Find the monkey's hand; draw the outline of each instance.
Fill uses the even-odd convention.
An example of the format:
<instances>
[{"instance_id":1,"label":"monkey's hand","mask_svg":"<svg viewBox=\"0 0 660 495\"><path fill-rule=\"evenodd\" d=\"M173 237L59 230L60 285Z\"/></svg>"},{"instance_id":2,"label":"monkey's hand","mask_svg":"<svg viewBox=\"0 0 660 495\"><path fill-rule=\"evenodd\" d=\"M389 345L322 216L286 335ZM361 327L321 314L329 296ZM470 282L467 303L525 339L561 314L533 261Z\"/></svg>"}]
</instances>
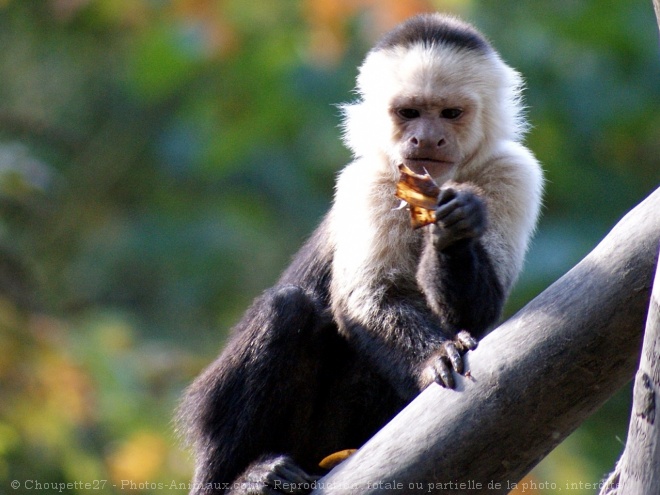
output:
<instances>
[{"instance_id":1,"label":"monkey's hand","mask_svg":"<svg viewBox=\"0 0 660 495\"><path fill-rule=\"evenodd\" d=\"M320 477L311 475L303 471L288 455L277 455L262 458L251 465L246 471L234 484L236 488L231 491L231 495L276 495L280 494L301 495L309 493L311 489L310 485Z\"/></svg>"},{"instance_id":2,"label":"monkey's hand","mask_svg":"<svg viewBox=\"0 0 660 495\"><path fill-rule=\"evenodd\" d=\"M485 201L476 187L468 185L453 183L442 187L438 199L438 205L435 211L436 223L430 226L434 235L434 243L438 249L442 250L460 240L477 238L483 235L487 226L487 210Z\"/></svg>"},{"instance_id":3,"label":"monkey's hand","mask_svg":"<svg viewBox=\"0 0 660 495\"><path fill-rule=\"evenodd\" d=\"M451 371L463 374L464 370L463 355L469 350L474 350L477 346L477 341L466 331L462 329L453 340L448 340L442 343L441 347L424 363L420 378L420 387L424 388L433 382L435 382L447 388L455 388L455 381Z\"/></svg>"}]
</instances>

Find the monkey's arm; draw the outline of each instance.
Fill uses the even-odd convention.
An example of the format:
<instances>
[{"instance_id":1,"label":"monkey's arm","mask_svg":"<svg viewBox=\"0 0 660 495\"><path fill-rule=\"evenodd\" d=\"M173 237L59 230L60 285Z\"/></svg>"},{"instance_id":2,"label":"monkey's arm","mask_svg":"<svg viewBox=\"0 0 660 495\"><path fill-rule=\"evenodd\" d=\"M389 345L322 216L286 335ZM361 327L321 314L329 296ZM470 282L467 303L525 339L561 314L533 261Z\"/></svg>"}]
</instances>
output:
<instances>
[{"instance_id":1,"label":"monkey's arm","mask_svg":"<svg viewBox=\"0 0 660 495\"><path fill-rule=\"evenodd\" d=\"M454 330L455 336L453 340L442 343L419 368L418 384L423 387L434 381L451 388L455 385L452 370L463 373L462 353L477 347L477 340L499 319L505 299L505 294L489 253L484 247L482 238L488 224L486 202L481 190L469 184L449 184L442 187L435 216L438 222L425 228L423 248L417 270L417 281L430 309L441 322L443 328Z\"/></svg>"},{"instance_id":2,"label":"monkey's arm","mask_svg":"<svg viewBox=\"0 0 660 495\"><path fill-rule=\"evenodd\" d=\"M387 285L376 288L372 298L363 301L369 308L368 313L351 307L351 302L336 305L334 312L340 330L364 361L388 381L404 401L412 400L418 393L430 383L422 378L423 363L455 338L454 330L440 318L431 312L422 295L416 287ZM445 385L452 386L449 381Z\"/></svg>"},{"instance_id":3,"label":"monkey's arm","mask_svg":"<svg viewBox=\"0 0 660 495\"><path fill-rule=\"evenodd\" d=\"M437 311L433 311L426 296L415 283L412 287L402 280L391 284L385 283L373 289L370 296L359 303L350 299L335 308L335 314L341 330L363 358L391 383L402 399L409 401L420 391L434 381L451 388L454 384L451 370L463 372L461 353L476 346L476 342L462 330L469 330L478 335L495 320L501 308L501 291L494 297L495 301L487 301L495 309L473 319L472 315L479 315L478 301L472 305L463 301L465 297L489 297L489 292L473 289L471 285L482 280L492 285L490 272L482 275L478 270L485 269L479 254L484 252L470 242L464 242L447 249L448 253L439 254L431 249L429 257L439 262L426 261L430 276L433 269L443 277L466 276L465 280L444 281L433 285L433 289L437 289L436 301L443 306ZM457 324L479 322L480 328L460 327Z\"/></svg>"},{"instance_id":4,"label":"monkey's arm","mask_svg":"<svg viewBox=\"0 0 660 495\"><path fill-rule=\"evenodd\" d=\"M420 391L434 381L451 388L455 385L451 370L462 373L463 369L461 354L476 346L476 342L470 335L480 336L494 323L501 311L504 296L485 251L477 240L460 240L440 251L434 247L434 233L429 231L419 270L419 286L408 286L402 282L382 285L373 290L373 297L363 301L362 309L351 304L336 306L335 312L340 328L362 356L390 382L404 400L410 400Z\"/></svg>"},{"instance_id":5,"label":"monkey's arm","mask_svg":"<svg viewBox=\"0 0 660 495\"><path fill-rule=\"evenodd\" d=\"M442 187L436 212L437 223L425 228L424 246L417 271L417 280L433 312L442 317L454 328L469 331L474 337L479 337L499 318L505 298L505 294L489 254L484 247L482 238L488 227L488 210L483 191L470 184L450 183Z\"/></svg>"}]
</instances>

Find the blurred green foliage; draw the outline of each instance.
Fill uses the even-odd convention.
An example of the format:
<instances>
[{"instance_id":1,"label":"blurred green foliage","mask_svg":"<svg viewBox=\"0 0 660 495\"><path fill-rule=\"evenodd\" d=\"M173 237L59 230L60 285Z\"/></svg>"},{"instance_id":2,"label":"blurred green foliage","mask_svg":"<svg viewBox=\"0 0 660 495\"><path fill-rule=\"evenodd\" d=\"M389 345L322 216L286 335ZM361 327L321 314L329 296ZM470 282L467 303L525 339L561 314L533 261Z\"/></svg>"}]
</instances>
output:
<instances>
[{"instance_id":1,"label":"blurred green foliage","mask_svg":"<svg viewBox=\"0 0 660 495\"><path fill-rule=\"evenodd\" d=\"M509 315L582 258L618 218L658 185L660 149L660 49L651 0L461 1L293 0L246 2L239 0L0 0L0 241L0 493L8 492L11 479L24 483L15 493L29 492L26 479L46 483L106 480L102 492L164 493L190 478L190 460L177 444L170 420L181 390L218 351L229 328L253 297L272 283L331 202L334 175L351 157L341 144L337 104L350 99L357 65L379 32L417 10L433 8L461 14L484 29L505 58L526 76L528 115L534 126L527 141L545 166L548 179L544 215L523 276L506 309ZM628 393L623 391L544 462L529 479L557 483L598 481L618 457L627 429ZM63 493L88 493L76 485ZM128 479L139 486L121 486Z\"/></svg>"}]
</instances>

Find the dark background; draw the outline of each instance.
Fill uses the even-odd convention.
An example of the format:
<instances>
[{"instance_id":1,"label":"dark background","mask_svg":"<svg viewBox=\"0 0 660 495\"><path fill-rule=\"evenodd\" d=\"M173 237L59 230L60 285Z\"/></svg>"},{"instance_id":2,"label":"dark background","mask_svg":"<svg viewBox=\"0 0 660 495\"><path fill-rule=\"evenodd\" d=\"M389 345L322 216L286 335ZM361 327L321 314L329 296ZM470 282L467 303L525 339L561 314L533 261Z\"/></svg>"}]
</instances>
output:
<instances>
[{"instance_id":1,"label":"dark background","mask_svg":"<svg viewBox=\"0 0 660 495\"><path fill-rule=\"evenodd\" d=\"M132 493L170 493L172 482L188 482L192 463L175 438L170 418L183 388L219 351L227 332L253 298L272 283L330 204L335 174L351 158L340 140L338 103L351 100L357 65L378 35L414 12L435 9L459 14L483 29L508 63L521 70L527 81L526 102L532 127L527 142L543 164L548 178L543 217L522 277L507 307L509 316L582 258L622 215L658 186L660 147L660 48L651 0L470 1L282 0L0 0L0 350L0 493L10 492L10 481L19 480L25 492L25 481L45 483L106 481L102 493L119 493L126 480L134 481ZM617 460L627 432L629 390L623 390L536 469L529 480L554 483L597 482ZM75 487L63 493L89 493Z\"/></svg>"}]
</instances>

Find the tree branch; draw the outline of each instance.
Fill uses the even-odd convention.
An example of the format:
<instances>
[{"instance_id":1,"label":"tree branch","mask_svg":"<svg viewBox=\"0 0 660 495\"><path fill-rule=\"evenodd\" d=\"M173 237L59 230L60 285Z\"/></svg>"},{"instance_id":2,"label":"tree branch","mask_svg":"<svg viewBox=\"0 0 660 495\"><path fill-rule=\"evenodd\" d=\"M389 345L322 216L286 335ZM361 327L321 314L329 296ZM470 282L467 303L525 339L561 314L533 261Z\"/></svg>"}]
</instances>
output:
<instances>
[{"instance_id":1,"label":"tree branch","mask_svg":"<svg viewBox=\"0 0 660 495\"><path fill-rule=\"evenodd\" d=\"M660 491L660 421L656 421L657 411L657 399L660 395L660 264L657 264L645 332L639 368L636 374L633 397L633 404L625 450L617 464L615 471L601 491L601 495L633 494L638 495L657 495Z\"/></svg>"},{"instance_id":2,"label":"tree branch","mask_svg":"<svg viewBox=\"0 0 660 495\"><path fill-rule=\"evenodd\" d=\"M660 192L659 188L619 222L603 241L581 262L509 320L481 341L479 348L465 356L470 377L458 377L456 391L431 385L361 449L319 482L317 494L416 493L459 493L480 494L507 493L524 475L633 376L636 369L652 277L657 258L660 235Z\"/></svg>"}]
</instances>

